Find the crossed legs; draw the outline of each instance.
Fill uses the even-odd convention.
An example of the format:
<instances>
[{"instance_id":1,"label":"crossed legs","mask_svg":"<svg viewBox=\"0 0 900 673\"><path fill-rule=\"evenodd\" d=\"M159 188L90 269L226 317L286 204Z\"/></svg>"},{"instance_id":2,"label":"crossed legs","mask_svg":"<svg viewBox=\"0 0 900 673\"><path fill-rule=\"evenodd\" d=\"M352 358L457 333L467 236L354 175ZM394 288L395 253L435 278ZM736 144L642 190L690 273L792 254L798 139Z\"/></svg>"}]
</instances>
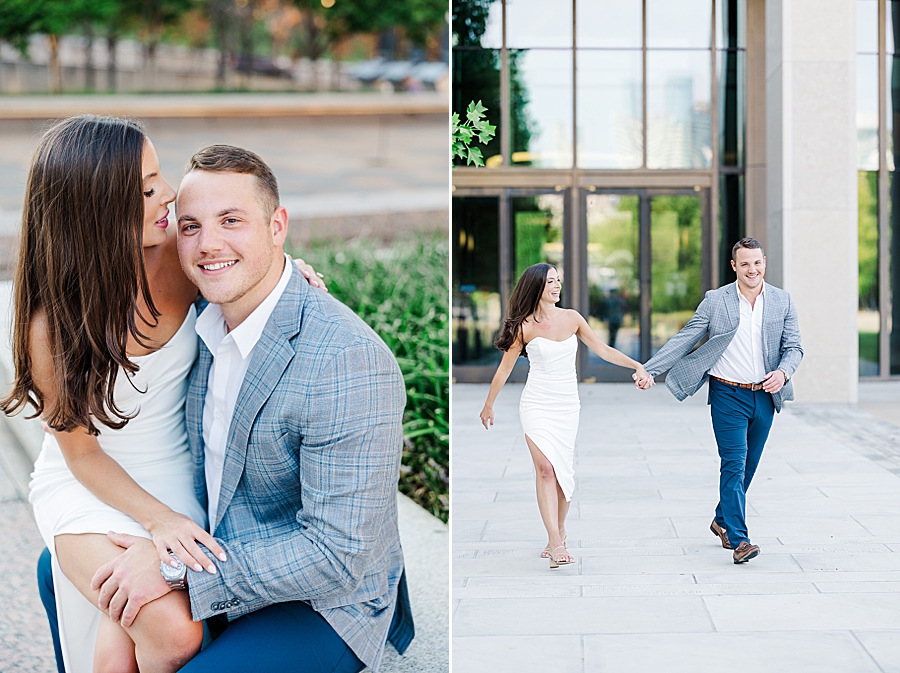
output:
<instances>
[{"instance_id":1,"label":"crossed legs","mask_svg":"<svg viewBox=\"0 0 900 673\"><path fill-rule=\"evenodd\" d=\"M178 670L199 651L202 639L202 623L192 620L187 592L172 592L144 606L133 624L127 629L112 621L104 614L101 618L96 644L93 669L95 673L168 673ZM58 562L64 574L93 605L97 605L99 592L91 589L90 583L96 569L124 551L107 540L106 535L92 534L56 536L55 541Z\"/></svg>"},{"instance_id":2,"label":"crossed legs","mask_svg":"<svg viewBox=\"0 0 900 673\"><path fill-rule=\"evenodd\" d=\"M560 547L564 547L565 531L565 519L569 510L569 503L560 487L552 464L526 434L525 439L535 466L536 478L536 489L538 505L542 520L548 534L548 548L551 554ZM573 562L574 558L566 554L554 554L555 558L567 562Z\"/></svg>"}]
</instances>

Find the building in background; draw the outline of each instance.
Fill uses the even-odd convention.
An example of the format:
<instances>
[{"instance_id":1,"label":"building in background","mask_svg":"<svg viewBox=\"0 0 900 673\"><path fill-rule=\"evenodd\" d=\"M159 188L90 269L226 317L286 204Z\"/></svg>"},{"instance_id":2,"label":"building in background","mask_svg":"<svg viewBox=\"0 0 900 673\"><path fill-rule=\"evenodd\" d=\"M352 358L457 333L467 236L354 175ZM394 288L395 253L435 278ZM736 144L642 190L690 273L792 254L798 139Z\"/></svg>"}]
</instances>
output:
<instances>
[{"instance_id":1,"label":"building in background","mask_svg":"<svg viewBox=\"0 0 900 673\"><path fill-rule=\"evenodd\" d=\"M731 245L744 234L760 239L768 256L767 280L790 291L799 310L806 358L796 377L798 401L856 402L858 378L900 376L900 328L893 334L891 288L900 283L900 264L892 265L893 245L900 256L899 215L893 207L893 115L900 110L900 75L893 77L895 30L900 32L900 4L889 0L824 0L814 3L791 0L453 0L452 108L461 113L470 100L482 100L499 132L484 150L486 169L457 166L453 173L453 373L457 381L488 381L501 355L491 346L509 294L522 269L541 260L559 265L564 277L564 306L579 309L604 341L644 362L686 322L707 290L735 280L729 264ZM626 380L630 372L609 366L581 346L577 369L582 380ZM524 377L524 364L513 375Z\"/></svg>"}]
</instances>

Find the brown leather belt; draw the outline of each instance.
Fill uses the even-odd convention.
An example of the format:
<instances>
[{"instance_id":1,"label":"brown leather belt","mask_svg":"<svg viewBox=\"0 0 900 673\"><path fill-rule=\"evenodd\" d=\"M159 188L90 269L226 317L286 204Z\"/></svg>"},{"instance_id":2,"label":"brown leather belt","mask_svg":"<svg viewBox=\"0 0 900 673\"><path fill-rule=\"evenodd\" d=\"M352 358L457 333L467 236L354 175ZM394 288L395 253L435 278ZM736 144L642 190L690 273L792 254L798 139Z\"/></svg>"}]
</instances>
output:
<instances>
[{"instance_id":1,"label":"brown leather belt","mask_svg":"<svg viewBox=\"0 0 900 673\"><path fill-rule=\"evenodd\" d=\"M756 391L763 390L763 383L740 383L734 382L718 377L710 375L709 378L731 386L745 389L749 389L752 391Z\"/></svg>"}]
</instances>

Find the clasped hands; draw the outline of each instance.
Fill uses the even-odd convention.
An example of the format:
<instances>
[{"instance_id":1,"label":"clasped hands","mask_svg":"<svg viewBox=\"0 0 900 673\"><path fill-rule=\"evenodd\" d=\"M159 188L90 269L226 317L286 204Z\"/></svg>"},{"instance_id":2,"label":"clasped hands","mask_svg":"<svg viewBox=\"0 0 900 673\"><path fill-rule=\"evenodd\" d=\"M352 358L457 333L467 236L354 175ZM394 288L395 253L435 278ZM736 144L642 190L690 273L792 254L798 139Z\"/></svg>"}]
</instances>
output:
<instances>
[{"instance_id":1,"label":"clasped hands","mask_svg":"<svg viewBox=\"0 0 900 673\"><path fill-rule=\"evenodd\" d=\"M646 390L655 385L654 377L647 372L643 367L639 367L633 374L632 377L635 382L636 387L640 390Z\"/></svg>"}]
</instances>

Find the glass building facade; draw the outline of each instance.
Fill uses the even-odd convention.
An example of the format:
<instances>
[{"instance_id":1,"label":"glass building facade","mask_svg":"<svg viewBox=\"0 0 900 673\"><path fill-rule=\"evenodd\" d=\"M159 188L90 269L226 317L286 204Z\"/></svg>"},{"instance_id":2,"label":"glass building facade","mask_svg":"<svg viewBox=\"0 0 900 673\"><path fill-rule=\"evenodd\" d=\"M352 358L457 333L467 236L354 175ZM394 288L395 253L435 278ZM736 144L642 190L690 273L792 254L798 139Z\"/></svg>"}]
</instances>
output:
<instances>
[{"instance_id":1,"label":"glass building facade","mask_svg":"<svg viewBox=\"0 0 900 673\"><path fill-rule=\"evenodd\" d=\"M524 267L544 261L556 264L563 276L563 306L578 309L604 341L637 359L646 360L691 317L705 290L735 279L728 263L732 244L746 232L747 25L745 0L453 0L453 111L463 112L470 101L481 101L498 135L482 149L487 167L476 169L458 164L453 173L453 375L459 381L489 381L502 354L492 346L510 292ZM577 366L581 380L625 380L631 372L609 365L582 347ZM522 362L512 378L524 376Z\"/></svg>"},{"instance_id":2,"label":"glass building facade","mask_svg":"<svg viewBox=\"0 0 900 673\"><path fill-rule=\"evenodd\" d=\"M892 261L900 258L900 212L893 204L900 202L900 184L895 179L894 148L898 141L898 115L900 111L900 54L894 52L900 30L900 3L889 0L856 0L857 60L857 111L858 231L859 297L857 325L859 337L859 373L861 377L887 378L900 375L900 331L893 327L900 324L900 302L893 303L894 289L900 289L900 267Z\"/></svg>"}]
</instances>

